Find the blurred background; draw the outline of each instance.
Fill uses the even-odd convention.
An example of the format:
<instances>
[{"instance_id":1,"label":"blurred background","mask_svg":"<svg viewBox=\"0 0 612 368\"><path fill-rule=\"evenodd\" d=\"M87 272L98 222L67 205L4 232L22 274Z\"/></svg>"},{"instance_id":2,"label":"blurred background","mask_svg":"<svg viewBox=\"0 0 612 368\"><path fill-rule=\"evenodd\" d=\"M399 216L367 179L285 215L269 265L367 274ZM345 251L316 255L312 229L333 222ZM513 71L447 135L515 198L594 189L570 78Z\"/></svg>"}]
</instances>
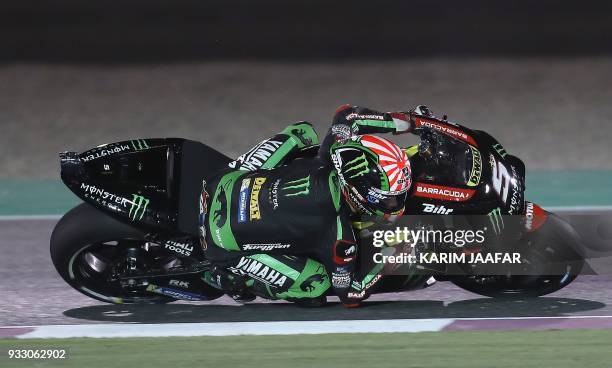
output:
<instances>
[{"instance_id":1,"label":"blurred background","mask_svg":"<svg viewBox=\"0 0 612 368\"><path fill-rule=\"evenodd\" d=\"M612 105L612 3L604 1L569 2L549 1L376 1L311 1L300 3L281 1L198 1L142 0L122 2L62 0L50 2L24 0L3 3L0 13L0 175L5 184L18 179L58 180L58 151L83 150L102 143L135 138L174 136L200 140L234 157L295 120L311 120L323 135L337 106L347 102L386 111L408 109L418 104L428 104L435 112L467 126L486 130L500 140L508 151L523 158L529 170L611 170ZM401 137L401 143L414 142L414 138Z\"/></svg>"}]
</instances>

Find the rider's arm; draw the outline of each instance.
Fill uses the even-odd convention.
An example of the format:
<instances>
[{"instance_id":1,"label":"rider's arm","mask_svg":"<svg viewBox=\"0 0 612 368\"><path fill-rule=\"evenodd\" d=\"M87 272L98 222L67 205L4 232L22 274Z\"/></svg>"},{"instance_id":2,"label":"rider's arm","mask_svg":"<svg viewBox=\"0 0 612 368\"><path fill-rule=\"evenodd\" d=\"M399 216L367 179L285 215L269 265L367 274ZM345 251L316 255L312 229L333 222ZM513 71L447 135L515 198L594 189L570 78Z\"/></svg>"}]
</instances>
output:
<instances>
[{"instance_id":1,"label":"rider's arm","mask_svg":"<svg viewBox=\"0 0 612 368\"><path fill-rule=\"evenodd\" d=\"M383 269L382 264L376 266L361 279L356 278L357 271L356 266L356 261L358 253L358 246L353 231L350 220L339 214L336 220L336 236L330 251L331 254L324 258L328 259L327 266L331 274L332 287L334 288L334 292L345 306L350 307L358 306L362 300L368 298L374 287L382 277L382 273Z\"/></svg>"},{"instance_id":2,"label":"rider's arm","mask_svg":"<svg viewBox=\"0 0 612 368\"><path fill-rule=\"evenodd\" d=\"M331 171L329 178L329 189L335 215L335 226L331 227L322 247L322 253L317 256L325 264L326 268L331 275L332 286L335 293L345 306L356 306L363 300L368 297L372 288L380 278L377 273L382 272L382 268L372 270L361 280L356 280L356 260L358 253L358 248L350 216L350 211L342 200L341 190L336 172Z\"/></svg>"},{"instance_id":3,"label":"rider's arm","mask_svg":"<svg viewBox=\"0 0 612 368\"><path fill-rule=\"evenodd\" d=\"M347 104L341 106L337 109L333 119L332 125L322 143L320 149L320 154L329 154L329 149L334 142L349 140L352 136L375 133L391 133L398 134L411 131L412 127L409 115L403 112L380 112L364 107L352 106Z\"/></svg>"},{"instance_id":4,"label":"rider's arm","mask_svg":"<svg viewBox=\"0 0 612 368\"><path fill-rule=\"evenodd\" d=\"M235 160L229 163L229 167L239 170L251 171L259 169L270 169L282 164L284 157L298 149L318 143L318 137L311 124L307 122L299 122L289 126L273 137L265 140L255 146Z\"/></svg>"},{"instance_id":5,"label":"rider's arm","mask_svg":"<svg viewBox=\"0 0 612 368\"><path fill-rule=\"evenodd\" d=\"M417 106L408 113L409 114L411 128L407 131L420 136L423 140L423 134L432 133L436 133L458 140L463 141L472 145L476 146L477 144L474 138L476 132L458 124L449 122L445 116L441 119L436 117L427 106L423 105Z\"/></svg>"}]
</instances>

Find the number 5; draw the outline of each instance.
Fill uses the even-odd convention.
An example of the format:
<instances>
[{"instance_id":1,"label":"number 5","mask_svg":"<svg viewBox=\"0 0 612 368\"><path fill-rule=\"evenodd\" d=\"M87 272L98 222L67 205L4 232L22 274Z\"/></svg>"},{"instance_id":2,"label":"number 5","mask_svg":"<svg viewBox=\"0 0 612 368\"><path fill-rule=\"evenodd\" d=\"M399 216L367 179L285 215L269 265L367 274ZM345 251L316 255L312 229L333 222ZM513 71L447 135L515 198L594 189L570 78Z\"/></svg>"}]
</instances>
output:
<instances>
[{"instance_id":1,"label":"number 5","mask_svg":"<svg viewBox=\"0 0 612 368\"><path fill-rule=\"evenodd\" d=\"M506 203L508 196L509 187L511 178L507 170L504 165L500 162L494 161L493 170L493 176L492 181L493 187L500 197L504 203Z\"/></svg>"}]
</instances>

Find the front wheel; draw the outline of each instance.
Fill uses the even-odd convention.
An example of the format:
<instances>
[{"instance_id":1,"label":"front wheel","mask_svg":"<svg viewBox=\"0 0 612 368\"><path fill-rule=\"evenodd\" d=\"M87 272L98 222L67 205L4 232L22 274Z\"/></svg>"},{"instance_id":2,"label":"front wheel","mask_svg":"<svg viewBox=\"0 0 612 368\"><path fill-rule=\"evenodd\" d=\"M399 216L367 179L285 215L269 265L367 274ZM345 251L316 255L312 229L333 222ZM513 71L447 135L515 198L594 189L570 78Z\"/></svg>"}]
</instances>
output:
<instances>
[{"instance_id":1,"label":"front wheel","mask_svg":"<svg viewBox=\"0 0 612 368\"><path fill-rule=\"evenodd\" d=\"M521 250L522 260L529 269L523 274L504 273L501 269L499 275L477 275L455 276L448 279L456 285L471 292L484 296L502 298L515 298L543 296L557 291L565 287L575 280L581 271L584 264L581 241L579 236L569 223L552 213L548 213L547 220L543 226L535 232L527 236Z\"/></svg>"},{"instance_id":2,"label":"front wheel","mask_svg":"<svg viewBox=\"0 0 612 368\"><path fill-rule=\"evenodd\" d=\"M546 295L558 291L571 283L577 276L573 274L569 273L566 275L560 276L556 275L552 276L519 276L515 275L503 276L461 276L450 279L454 284L468 291L484 296L498 298L513 298L536 297Z\"/></svg>"},{"instance_id":3,"label":"front wheel","mask_svg":"<svg viewBox=\"0 0 612 368\"><path fill-rule=\"evenodd\" d=\"M154 268L167 268L177 265L178 259L157 254L145 239L142 231L113 219L90 205L84 203L69 211L57 224L51 236L50 251L53 264L62 278L71 286L80 292L90 297L104 302L120 304L145 303L165 303L176 300L165 296L152 294L138 288L127 288L121 284L116 276L127 268L139 269Z\"/></svg>"}]
</instances>

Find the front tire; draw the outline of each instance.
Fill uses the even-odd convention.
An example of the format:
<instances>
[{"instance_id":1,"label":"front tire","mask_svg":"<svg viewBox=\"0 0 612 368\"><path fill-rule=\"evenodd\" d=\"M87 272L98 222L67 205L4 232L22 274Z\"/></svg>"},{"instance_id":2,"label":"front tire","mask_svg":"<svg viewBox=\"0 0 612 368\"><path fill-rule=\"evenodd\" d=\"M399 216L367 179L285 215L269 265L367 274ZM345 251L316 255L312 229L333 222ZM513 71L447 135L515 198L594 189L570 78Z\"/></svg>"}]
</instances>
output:
<instances>
[{"instance_id":1,"label":"front tire","mask_svg":"<svg viewBox=\"0 0 612 368\"><path fill-rule=\"evenodd\" d=\"M464 289L483 296L499 298L512 298L535 297L551 294L565 287L575 280L581 271L584 264L581 239L569 223L552 213L548 213L548 218L544 225L535 232L528 235L521 252L532 271L521 274L503 274L503 270L499 275L477 275L457 276L450 278L451 282ZM534 268L539 272L533 272Z\"/></svg>"}]
</instances>

